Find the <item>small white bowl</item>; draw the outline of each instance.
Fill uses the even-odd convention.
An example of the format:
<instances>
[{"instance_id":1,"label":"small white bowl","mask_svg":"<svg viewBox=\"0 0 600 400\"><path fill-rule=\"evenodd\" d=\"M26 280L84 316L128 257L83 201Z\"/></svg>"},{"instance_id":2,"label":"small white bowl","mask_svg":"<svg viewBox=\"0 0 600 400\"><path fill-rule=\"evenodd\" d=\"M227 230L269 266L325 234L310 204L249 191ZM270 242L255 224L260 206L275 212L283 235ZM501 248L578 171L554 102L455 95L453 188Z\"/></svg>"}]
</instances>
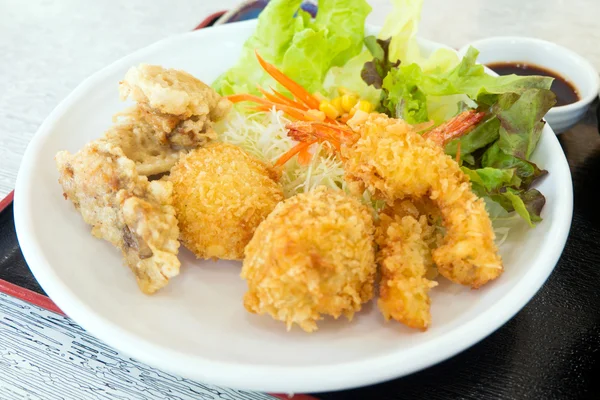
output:
<instances>
[{"instance_id":1,"label":"small white bowl","mask_svg":"<svg viewBox=\"0 0 600 400\"><path fill-rule=\"evenodd\" d=\"M553 107L545 116L546 120L557 134L566 131L575 125L585 114L591 102L599 96L600 80L598 72L587 60L576 53L568 49L551 42L533 38L521 37L493 37L472 42L460 49L460 54L464 55L470 46L476 48L480 53L477 61L482 64L501 62L519 62L536 65L554 72L572 84L577 89L580 100L571 104Z\"/></svg>"}]
</instances>

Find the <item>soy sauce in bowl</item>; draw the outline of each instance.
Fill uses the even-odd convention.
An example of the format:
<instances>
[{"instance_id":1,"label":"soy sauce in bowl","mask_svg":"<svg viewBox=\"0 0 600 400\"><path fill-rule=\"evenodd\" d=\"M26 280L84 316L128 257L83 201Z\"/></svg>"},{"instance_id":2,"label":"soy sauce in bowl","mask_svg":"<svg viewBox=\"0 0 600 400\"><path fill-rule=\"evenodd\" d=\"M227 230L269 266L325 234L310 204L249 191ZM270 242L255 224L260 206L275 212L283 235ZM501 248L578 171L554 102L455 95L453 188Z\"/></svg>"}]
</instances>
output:
<instances>
[{"instance_id":1,"label":"soy sauce in bowl","mask_svg":"<svg viewBox=\"0 0 600 400\"><path fill-rule=\"evenodd\" d=\"M580 96L577 89L568 81L557 73L548 69L536 65L519 62L498 62L487 64L487 67L500 75L507 75L514 74L523 76L538 75L555 78L550 89L555 93L557 102L554 107L562 106L574 103L580 100Z\"/></svg>"}]
</instances>

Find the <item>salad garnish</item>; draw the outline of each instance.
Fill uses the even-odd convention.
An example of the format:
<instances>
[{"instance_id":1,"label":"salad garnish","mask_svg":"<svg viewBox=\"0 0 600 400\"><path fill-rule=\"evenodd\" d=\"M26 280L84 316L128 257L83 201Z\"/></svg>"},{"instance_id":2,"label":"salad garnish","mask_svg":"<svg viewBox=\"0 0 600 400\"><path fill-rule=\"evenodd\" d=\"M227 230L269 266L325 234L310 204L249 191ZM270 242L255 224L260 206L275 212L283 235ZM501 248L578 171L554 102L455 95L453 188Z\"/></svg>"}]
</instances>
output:
<instances>
[{"instance_id":1,"label":"salad garnish","mask_svg":"<svg viewBox=\"0 0 600 400\"><path fill-rule=\"evenodd\" d=\"M507 212L517 212L531 227L540 221L545 198L534 186L547 172L531 160L545 124L543 117L557 100L550 89L552 78L537 76L494 76L477 62L478 51L471 47L461 59L452 49L440 48L428 54L422 51L416 36L423 0L393 0L393 9L378 35L365 35L365 20L371 8L363 1L320 1L317 16L313 19L299 8L301 0L285 1L273 0L260 16L255 33L246 43L238 63L215 81L212 87L235 103L254 102L254 108L237 107L236 112L245 113L276 109L295 121L295 128L284 130L293 140L272 162L283 169L297 155L297 161L288 168L306 168L313 160L330 159L331 151L338 149L349 130L345 123L356 111L381 112L409 123L429 139L444 147L446 153L455 158L471 181L473 192L499 205Z\"/></svg>"}]
</instances>

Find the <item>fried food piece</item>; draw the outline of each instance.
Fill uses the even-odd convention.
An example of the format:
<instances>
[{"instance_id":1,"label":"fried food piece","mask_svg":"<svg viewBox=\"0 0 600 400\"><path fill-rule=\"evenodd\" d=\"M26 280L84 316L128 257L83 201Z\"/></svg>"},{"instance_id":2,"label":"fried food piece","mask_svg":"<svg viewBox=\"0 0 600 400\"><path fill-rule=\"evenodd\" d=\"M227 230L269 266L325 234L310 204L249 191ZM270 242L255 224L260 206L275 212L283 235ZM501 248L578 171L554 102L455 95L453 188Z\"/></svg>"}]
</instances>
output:
<instances>
[{"instance_id":1,"label":"fried food piece","mask_svg":"<svg viewBox=\"0 0 600 400\"><path fill-rule=\"evenodd\" d=\"M238 146L215 142L201 148L197 149L182 157L172 170L169 179L173 182L174 204L179 222L182 243L200 258L214 258L239 260L243 258L244 248L252 237L257 227L284 197L277 172L269 166L251 156Z\"/></svg>"},{"instance_id":2,"label":"fried food piece","mask_svg":"<svg viewBox=\"0 0 600 400\"><path fill-rule=\"evenodd\" d=\"M156 129L146 122L143 118L142 112L139 106L133 106L122 112L117 114L113 117L114 125L105 132L104 138L111 143L120 147L128 158L135 162L136 170L140 175L149 176L158 175L169 171L186 151L181 149L178 150L166 145L161 144L157 139L157 133Z\"/></svg>"},{"instance_id":3,"label":"fried food piece","mask_svg":"<svg viewBox=\"0 0 600 400\"><path fill-rule=\"evenodd\" d=\"M359 134L358 140L342 147L342 156L345 160L346 178L354 189L360 191L365 187L391 205L397 199L428 197L439 207L446 232L442 245L433 251L433 259L442 275L454 282L477 288L501 275L504 269L494 241L495 235L483 201L472 192L469 179L460 169L459 165L446 154L440 146L414 132L411 126L402 120L392 119L382 114L357 113L347 124Z\"/></svg>"},{"instance_id":4,"label":"fried food piece","mask_svg":"<svg viewBox=\"0 0 600 400\"><path fill-rule=\"evenodd\" d=\"M376 232L376 240L379 247L377 259L381 269L380 291L378 305L386 320L394 319L412 328L426 330L431 322L430 306L431 302L428 292L438 284L430 278L435 268L431 254L431 249L436 247L441 237L434 225L430 223L429 217L422 210L429 208L424 201L417 201L404 200L395 202L393 206L386 207L379 215L380 219Z\"/></svg>"},{"instance_id":5,"label":"fried food piece","mask_svg":"<svg viewBox=\"0 0 600 400\"><path fill-rule=\"evenodd\" d=\"M56 162L60 174L59 181L63 188L65 198L71 200L76 208L81 214L85 222L92 226L92 234L96 237L107 240L122 251L126 263L135 275L140 290L149 295L168 284L169 279L179 274L180 263L177 257L179 245L178 238L179 233L174 209L171 204L172 183L157 181L149 182L146 177L138 175L134 162L128 159L119 147L104 140L97 140L88 144L81 150L73 155L63 150L56 155Z\"/></svg>"},{"instance_id":6,"label":"fried food piece","mask_svg":"<svg viewBox=\"0 0 600 400\"><path fill-rule=\"evenodd\" d=\"M186 72L173 69L167 69L154 65L141 64L137 67L130 68L120 86L120 94L123 99L130 98L137 102L146 122L152 126L156 131L159 143L178 149L187 148L194 148L205 144L208 140L216 138L216 134L213 129L213 123L223 118L231 108L231 103L217 93L210 87Z\"/></svg>"},{"instance_id":7,"label":"fried food piece","mask_svg":"<svg viewBox=\"0 0 600 400\"><path fill-rule=\"evenodd\" d=\"M295 322L307 333L317 329L317 321L322 319L324 314L337 318L343 314L350 320L373 295L373 283L376 270L374 247L374 227L370 211L357 200L340 191L320 187L312 191L296 195L279 204L271 214L259 226L247 247L241 275L248 282L248 290L244 297L244 306L249 312L260 314L268 313L275 319L285 322L289 331Z\"/></svg>"}]
</instances>

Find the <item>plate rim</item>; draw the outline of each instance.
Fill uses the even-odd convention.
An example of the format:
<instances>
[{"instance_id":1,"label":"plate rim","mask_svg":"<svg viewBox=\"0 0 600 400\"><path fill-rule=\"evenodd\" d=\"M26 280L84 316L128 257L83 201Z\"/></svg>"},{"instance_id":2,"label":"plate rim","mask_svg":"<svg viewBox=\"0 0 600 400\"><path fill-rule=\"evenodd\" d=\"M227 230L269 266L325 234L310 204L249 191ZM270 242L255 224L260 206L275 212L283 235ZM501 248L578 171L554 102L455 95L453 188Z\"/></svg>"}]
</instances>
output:
<instances>
[{"instance_id":1,"label":"plate rim","mask_svg":"<svg viewBox=\"0 0 600 400\"><path fill-rule=\"evenodd\" d=\"M44 139L52 133L53 126L88 89L116 69L130 64L129 60L151 52L188 35L202 36L215 35L222 31L240 29L246 25L255 25L257 20L253 20L222 25L169 37L137 50L99 70L80 83L46 118L28 145L18 172L14 202L15 223L17 235L24 256L33 274L54 302L68 315L89 332L111 346L143 362L183 377L234 388L267 392L320 392L347 389L378 383L410 374L444 361L474 345L497 330L529 303L553 271L564 249L571 225L573 212L573 192L571 175L565 155L552 129L546 124L544 135L549 136L551 154L561 154L556 166L557 182L569 181L557 199L561 210L548 233L551 246L535 260L521 279L485 312L478 315L461 326L434 340L404 350L363 360L315 366L285 366L244 364L216 361L183 353L156 345L126 330L95 313L93 308L79 302L66 284L61 281L44 255L32 232L34 224L27 214L31 178L35 173L35 161ZM427 42L447 47L424 39L418 39L422 44ZM367 29L379 29L372 25L367 25Z\"/></svg>"}]
</instances>

